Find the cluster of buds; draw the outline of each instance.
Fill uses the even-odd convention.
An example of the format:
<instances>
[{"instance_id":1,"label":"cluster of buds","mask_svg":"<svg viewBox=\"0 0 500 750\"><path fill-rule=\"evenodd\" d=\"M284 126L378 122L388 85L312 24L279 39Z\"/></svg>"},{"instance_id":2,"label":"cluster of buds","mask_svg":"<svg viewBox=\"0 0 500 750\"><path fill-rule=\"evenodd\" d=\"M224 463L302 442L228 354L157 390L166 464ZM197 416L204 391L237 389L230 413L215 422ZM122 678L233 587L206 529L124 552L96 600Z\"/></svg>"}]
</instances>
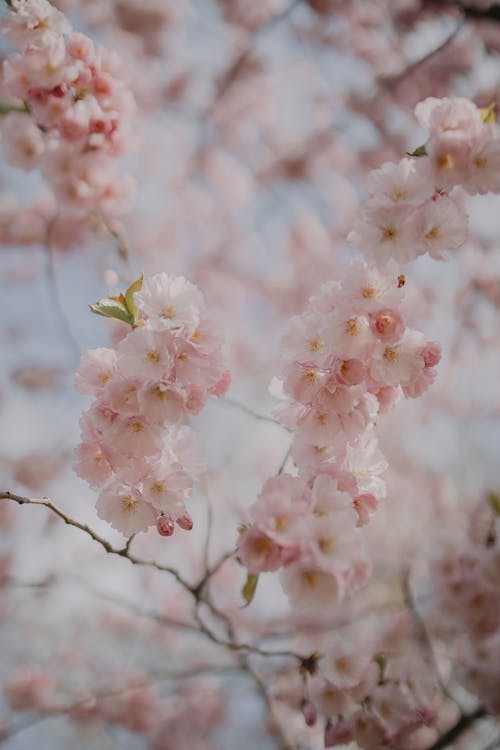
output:
<instances>
[{"instance_id":1,"label":"cluster of buds","mask_svg":"<svg viewBox=\"0 0 500 750\"><path fill-rule=\"evenodd\" d=\"M97 503L98 514L126 536L145 530L156 522L160 535L171 536L175 521L183 529L192 529L192 521L186 510L185 501L191 493L193 482L203 470L203 463L191 429L180 423L185 414L198 414L203 407L209 395L220 396L227 390L230 380L224 364L222 341L214 323L208 317L200 290L183 278L160 273L136 282L121 297L102 300L92 308L94 312L129 323L132 329L115 348L101 348L88 351L83 355L75 383L79 391L95 396L94 404L81 417L82 441L76 450L76 472L94 488L102 488Z\"/></svg>"},{"instance_id":2,"label":"cluster of buds","mask_svg":"<svg viewBox=\"0 0 500 750\"><path fill-rule=\"evenodd\" d=\"M135 108L134 97L123 79L123 65L116 54L96 45L85 35L73 32L67 18L47 0L13 0L2 24L4 35L21 51L10 54L4 62L3 81L6 91L16 100L2 117L1 130L6 161L25 170L39 167L54 193L61 213L80 218L97 212L108 221L120 215L127 206L133 189L132 181L116 171L116 159L130 149L132 139L131 124Z\"/></svg>"}]
</instances>

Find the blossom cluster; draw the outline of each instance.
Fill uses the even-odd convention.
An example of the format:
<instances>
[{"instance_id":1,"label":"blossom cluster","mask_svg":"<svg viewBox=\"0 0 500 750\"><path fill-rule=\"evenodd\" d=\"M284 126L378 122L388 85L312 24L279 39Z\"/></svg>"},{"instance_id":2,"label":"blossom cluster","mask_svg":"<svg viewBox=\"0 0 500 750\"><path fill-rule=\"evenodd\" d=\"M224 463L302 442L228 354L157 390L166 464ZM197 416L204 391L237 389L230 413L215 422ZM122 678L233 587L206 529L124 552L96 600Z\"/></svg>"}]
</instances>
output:
<instances>
[{"instance_id":1,"label":"blossom cluster","mask_svg":"<svg viewBox=\"0 0 500 750\"><path fill-rule=\"evenodd\" d=\"M200 749L212 747L201 742L211 728L219 723L222 717L221 697L218 690L201 684L172 696L166 701L162 699L154 682L142 673L127 672L116 674L106 690L95 695L86 691L78 692L71 703L60 698L65 686L45 667L34 665L24 665L11 672L5 681L4 692L6 702L13 711L20 712L29 711L44 715L57 715L63 712L80 725L99 724L122 727L138 735L148 735L150 739L149 747L159 750L171 750L183 747L193 747L196 740L200 739Z\"/></svg>"},{"instance_id":2,"label":"blossom cluster","mask_svg":"<svg viewBox=\"0 0 500 750\"><path fill-rule=\"evenodd\" d=\"M362 526L366 525L385 494L385 485L380 475L387 465L379 449L375 431L376 419L402 396L417 397L425 391L435 378L435 367L440 359L440 347L406 325L402 310L405 277L381 272L375 267L361 262L352 264L342 282L327 283L311 301L307 311L291 320L282 347L284 362L281 387L284 400L278 411L281 423L294 431L291 452L300 477L282 475L268 481L251 512L252 525L240 536L239 557L252 575L284 566L282 584L294 604L324 606L325 601L337 600L366 582L371 567L363 552Z\"/></svg>"},{"instance_id":3,"label":"blossom cluster","mask_svg":"<svg viewBox=\"0 0 500 750\"><path fill-rule=\"evenodd\" d=\"M4 34L20 51L9 55L3 65L3 80L6 91L20 103L3 116L0 125L6 160L11 164L29 170L38 166L54 193L61 212L80 217L99 211L108 220L121 214L128 204L132 189L132 181L116 171L116 159L130 149L132 138L131 122L135 109L134 97L123 79L123 65L115 53L96 45L84 34L73 32L67 18L47 0L13 0L11 10L4 15L2 26Z\"/></svg>"},{"instance_id":4,"label":"blossom cluster","mask_svg":"<svg viewBox=\"0 0 500 750\"><path fill-rule=\"evenodd\" d=\"M483 702L491 714L500 715L500 632L498 627L500 620L500 505L498 496L492 494L487 502L482 501L473 511L469 519L469 527L462 537L442 539L431 565L431 592L430 621L437 636L448 642L458 637L459 658L458 680ZM446 619L441 615L446 611Z\"/></svg>"},{"instance_id":5,"label":"blossom cluster","mask_svg":"<svg viewBox=\"0 0 500 750\"><path fill-rule=\"evenodd\" d=\"M382 266L392 259L405 264L426 252L438 259L445 257L446 251L458 249L466 240L468 221L463 202L464 192L470 195L500 192L500 127L496 124L491 108L481 110L468 100L459 97L448 99L428 98L416 106L415 113L419 125L429 133L426 144L398 163L387 163L371 173L368 183L370 198L348 237L349 242Z\"/></svg>"},{"instance_id":6,"label":"blossom cluster","mask_svg":"<svg viewBox=\"0 0 500 750\"><path fill-rule=\"evenodd\" d=\"M309 679L307 688L308 696L301 705L306 724L313 725L321 719L324 724L324 747L343 746L355 741L358 747L373 750L390 747L408 750L424 750L432 746L447 723L457 717L450 715L453 705L447 702L432 673L432 666L419 654L412 653L405 639L399 645L397 635L391 634L391 650L383 649L389 644L365 637L359 640L355 637L348 640L335 636L329 638L327 650L319 662L316 674ZM397 654L400 647L403 655Z\"/></svg>"},{"instance_id":7,"label":"blossom cluster","mask_svg":"<svg viewBox=\"0 0 500 750\"><path fill-rule=\"evenodd\" d=\"M184 505L191 492L194 479L203 471L203 464L191 428L179 424L185 414L198 414L209 396L221 396L229 386L229 374L225 369L221 337L207 314L201 292L184 278L160 273L147 278L134 296L137 312L137 323L115 348L101 348L88 351L83 355L76 381L78 391L95 396L95 402L81 417L82 442L76 449L76 472L94 488L102 488L97 503L98 515L127 536L145 530L156 522L160 534L168 536L174 532L174 521L183 529L192 529L192 521Z\"/></svg>"}]
</instances>

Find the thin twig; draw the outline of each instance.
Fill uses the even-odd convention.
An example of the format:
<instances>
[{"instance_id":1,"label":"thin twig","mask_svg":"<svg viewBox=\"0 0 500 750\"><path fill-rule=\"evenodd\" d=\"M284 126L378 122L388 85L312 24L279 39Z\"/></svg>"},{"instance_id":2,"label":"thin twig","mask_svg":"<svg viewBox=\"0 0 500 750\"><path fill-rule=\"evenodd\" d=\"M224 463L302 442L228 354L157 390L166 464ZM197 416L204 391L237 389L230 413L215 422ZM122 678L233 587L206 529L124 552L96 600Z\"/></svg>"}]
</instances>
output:
<instances>
[{"instance_id":1,"label":"thin twig","mask_svg":"<svg viewBox=\"0 0 500 750\"><path fill-rule=\"evenodd\" d=\"M253 668L248 659L243 659L242 661L248 674L253 678L257 689L265 704L272 728L281 746L280 750L296 750L296 746L289 738L284 727L276 714L275 708L269 694L264 680L258 672Z\"/></svg>"},{"instance_id":2,"label":"thin twig","mask_svg":"<svg viewBox=\"0 0 500 750\"><path fill-rule=\"evenodd\" d=\"M104 538L99 535L86 524L77 521L66 514L62 509L57 506L48 498L30 498L18 495L8 491L4 491L0 493L0 499L7 499L22 505L26 504L42 506L47 508L62 519L66 524L77 528L85 533L102 546L107 553L123 557L129 560L132 564L136 565L152 567L163 572L167 572L175 578L179 584L183 586L188 592L193 593L193 587L186 581L182 577L176 570L168 566L162 565L154 561L143 560L132 555L129 550L131 540L129 538L123 548L115 548Z\"/></svg>"},{"instance_id":3,"label":"thin twig","mask_svg":"<svg viewBox=\"0 0 500 750\"><path fill-rule=\"evenodd\" d=\"M462 20L444 40L435 48L434 48L420 58L409 65L401 72L397 74L379 79L380 84L386 87L399 85L404 80L410 76L418 69L446 49L456 37L465 24L465 20Z\"/></svg>"},{"instance_id":4,"label":"thin twig","mask_svg":"<svg viewBox=\"0 0 500 750\"><path fill-rule=\"evenodd\" d=\"M48 223L46 231L46 243L44 247L47 262L46 265L46 276L49 286L49 296L53 306L57 323L58 323L62 335L65 339L72 354L76 361L80 359L81 348L73 332L63 305L59 291L56 272L54 254L52 246L52 231L58 219L58 215L55 215Z\"/></svg>"},{"instance_id":5,"label":"thin twig","mask_svg":"<svg viewBox=\"0 0 500 750\"><path fill-rule=\"evenodd\" d=\"M447 687L444 683L439 667L432 640L427 628L424 618L420 614L417 607L411 590L410 581L410 572L409 570L403 575L402 582L402 589L405 603L408 609L412 614L414 621L418 628L420 639L426 649L434 670L436 678L443 693L449 698L451 698Z\"/></svg>"},{"instance_id":6,"label":"thin twig","mask_svg":"<svg viewBox=\"0 0 500 750\"><path fill-rule=\"evenodd\" d=\"M277 474L280 475L283 473L285 468L291 452L291 447L289 447L282 461L278 470Z\"/></svg>"},{"instance_id":7,"label":"thin twig","mask_svg":"<svg viewBox=\"0 0 500 750\"><path fill-rule=\"evenodd\" d=\"M247 415L259 421L262 421L270 423L283 429L288 429L283 427L277 420L270 416L262 414L242 403L227 396L219 400L219 403L238 409Z\"/></svg>"}]
</instances>

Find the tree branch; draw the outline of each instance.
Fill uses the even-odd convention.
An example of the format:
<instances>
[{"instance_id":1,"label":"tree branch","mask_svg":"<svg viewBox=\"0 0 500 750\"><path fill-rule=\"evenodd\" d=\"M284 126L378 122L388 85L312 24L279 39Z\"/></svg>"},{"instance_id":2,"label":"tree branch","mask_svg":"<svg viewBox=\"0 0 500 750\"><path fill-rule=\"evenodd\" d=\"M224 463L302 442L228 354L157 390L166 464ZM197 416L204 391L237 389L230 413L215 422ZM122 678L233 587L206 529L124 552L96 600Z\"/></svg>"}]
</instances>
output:
<instances>
[{"instance_id":1,"label":"tree branch","mask_svg":"<svg viewBox=\"0 0 500 750\"><path fill-rule=\"evenodd\" d=\"M474 711L468 714L463 714L454 726L438 739L436 742L429 750L443 750L448 747L458 739L479 720L488 715L485 708L481 706Z\"/></svg>"},{"instance_id":2,"label":"tree branch","mask_svg":"<svg viewBox=\"0 0 500 750\"><path fill-rule=\"evenodd\" d=\"M103 547L107 553L123 557L129 560L132 564L136 565L152 567L160 571L168 573L174 577L180 585L192 594L194 589L176 570L168 566L165 566L153 561L144 560L136 557L130 553L130 544L133 537L130 538L122 548L114 548L109 542L94 531L87 525L73 519L60 508L47 498L30 498L18 495L8 491L2 491L0 494L0 499L5 499L13 501L20 505L26 504L45 507L61 518L66 524L82 531L92 538L96 542Z\"/></svg>"}]
</instances>

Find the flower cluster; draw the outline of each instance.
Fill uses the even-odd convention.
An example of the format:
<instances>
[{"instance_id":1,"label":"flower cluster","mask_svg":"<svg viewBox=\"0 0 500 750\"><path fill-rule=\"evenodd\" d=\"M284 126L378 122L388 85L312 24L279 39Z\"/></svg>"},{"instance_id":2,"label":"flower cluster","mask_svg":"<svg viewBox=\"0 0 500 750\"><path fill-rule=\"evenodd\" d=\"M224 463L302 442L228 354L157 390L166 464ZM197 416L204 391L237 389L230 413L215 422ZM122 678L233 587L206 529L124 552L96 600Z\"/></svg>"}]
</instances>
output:
<instances>
[{"instance_id":1,"label":"flower cluster","mask_svg":"<svg viewBox=\"0 0 500 750\"><path fill-rule=\"evenodd\" d=\"M371 173L368 186L371 196L348 238L349 242L382 266L392 259L405 263L427 252L434 258L443 259L447 250L458 249L467 237L467 215L461 200L464 191L470 195L500 192L500 128L495 122L491 108L481 110L468 100L460 98L446 99L428 98L416 106L415 114L420 126L429 133L426 144L398 163L387 163Z\"/></svg>"},{"instance_id":2,"label":"flower cluster","mask_svg":"<svg viewBox=\"0 0 500 750\"><path fill-rule=\"evenodd\" d=\"M398 638L391 634L390 656L382 649L385 643L377 644L365 635L363 639L345 640L337 636L329 638L328 647L318 666L317 672L308 682L308 698L303 701L302 709L307 724L314 725L320 716L325 725L324 734L324 747L343 746L355 741L359 747L374 750L390 747L408 750L425 750L435 742L444 723L455 718L449 716L450 708L432 674L432 668L421 655L412 654L406 641L400 644L405 657L398 656L395 648Z\"/></svg>"},{"instance_id":3,"label":"flower cluster","mask_svg":"<svg viewBox=\"0 0 500 750\"><path fill-rule=\"evenodd\" d=\"M28 170L39 166L54 193L62 212L80 217L99 211L108 219L120 214L128 203L132 188L131 181L118 174L115 165L116 159L131 147L131 119L135 109L134 97L122 79L123 65L114 53L97 46L85 35L73 32L67 18L46 0L13 0L12 10L4 16L2 27L5 35L20 51L9 55L4 63L3 78L6 91L21 103L2 118L1 129L6 160L11 164Z\"/></svg>"},{"instance_id":4,"label":"flower cluster","mask_svg":"<svg viewBox=\"0 0 500 750\"><path fill-rule=\"evenodd\" d=\"M83 355L75 383L79 391L95 396L94 404L81 417L82 441L76 450L76 472L94 488L102 488L97 504L98 514L126 536L145 530L156 522L160 534L168 536L174 532L174 521L183 529L192 528L192 521L185 507L185 501L191 492L193 481L203 470L203 464L190 427L178 425L185 414L196 414L203 408L208 395L221 396L229 386L229 373L225 370L221 338L206 312L202 295L197 288L183 278L160 273L145 279L141 289L133 295L137 309L137 323L115 348L101 348L89 351Z\"/></svg>"},{"instance_id":5,"label":"flower cluster","mask_svg":"<svg viewBox=\"0 0 500 750\"><path fill-rule=\"evenodd\" d=\"M282 476L268 481L251 512L253 525L244 531L240 541L240 559L252 575L285 566L282 578L284 587L294 604L324 606L326 600L337 600L366 581L370 566L363 554L361 527L365 525L385 494L385 486L381 476L387 465L379 450L374 428L378 414L384 412L402 396L419 397L435 379L435 366L440 360L440 347L406 326L401 307L404 290L404 276L388 275L364 263L353 263L342 282L325 284L305 312L291 321L283 342L284 366L281 386L284 400L279 409L279 417L283 424L294 431L291 453L301 478Z\"/></svg>"},{"instance_id":6,"label":"flower cluster","mask_svg":"<svg viewBox=\"0 0 500 750\"><path fill-rule=\"evenodd\" d=\"M470 518L468 533L461 538L450 538L441 541L438 552L431 565L432 595L431 599L430 618L437 635L448 641L459 633L460 667L457 677L474 695L478 696L492 714L500 715L500 633L498 627L500 620L500 498L492 493L488 502L481 502L474 510ZM441 615L446 611L446 619Z\"/></svg>"}]
</instances>

